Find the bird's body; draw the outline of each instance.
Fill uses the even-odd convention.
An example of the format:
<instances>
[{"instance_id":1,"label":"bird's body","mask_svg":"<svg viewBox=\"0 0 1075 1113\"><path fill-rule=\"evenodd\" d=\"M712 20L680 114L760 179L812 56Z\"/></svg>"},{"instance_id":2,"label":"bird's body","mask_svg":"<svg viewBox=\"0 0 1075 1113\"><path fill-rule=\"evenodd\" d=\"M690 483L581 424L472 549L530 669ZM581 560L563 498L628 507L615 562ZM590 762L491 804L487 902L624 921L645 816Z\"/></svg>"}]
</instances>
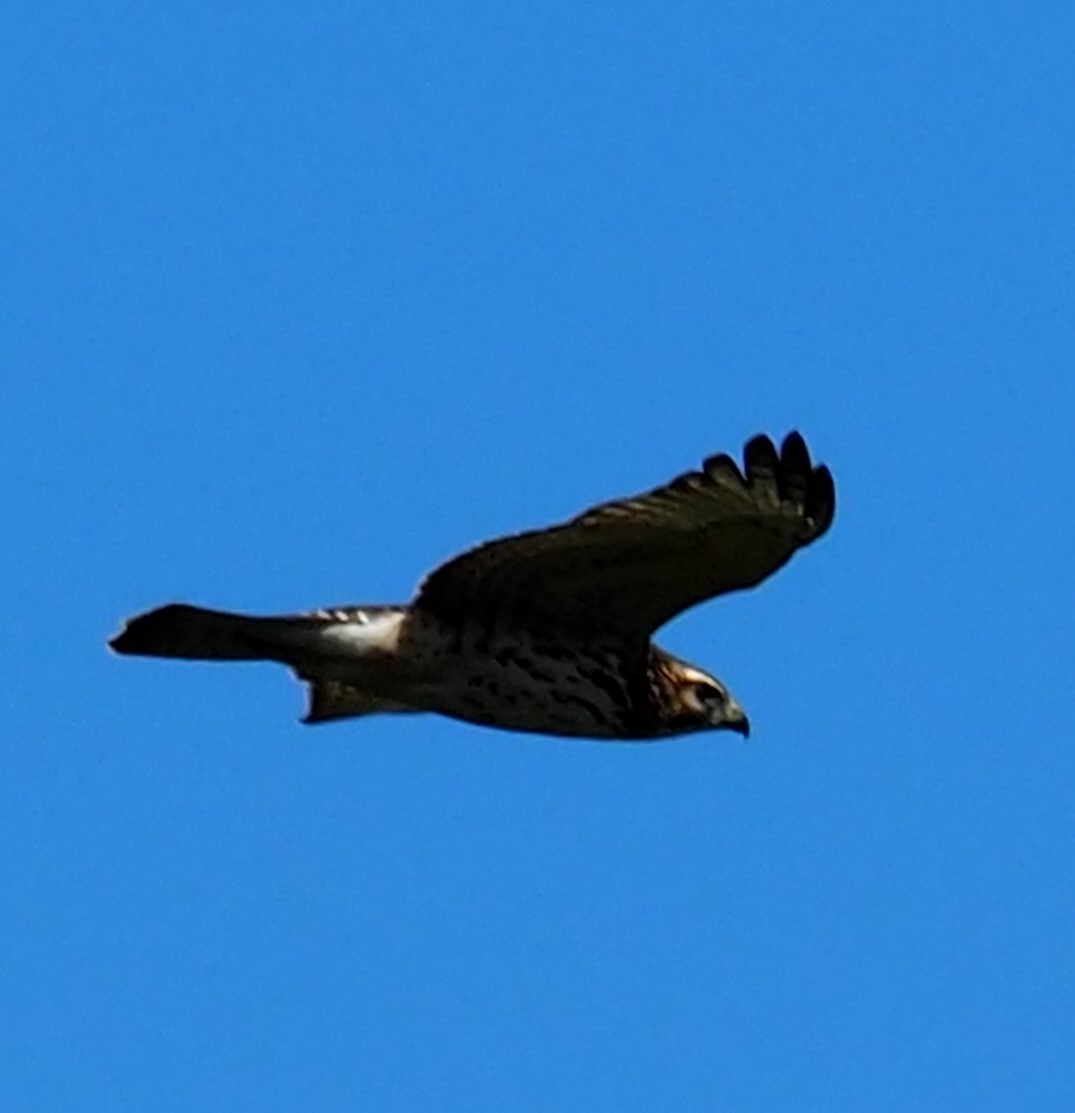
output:
<instances>
[{"instance_id":1,"label":"bird's body","mask_svg":"<svg viewBox=\"0 0 1075 1113\"><path fill-rule=\"evenodd\" d=\"M785 563L796 549L820 536L831 522L835 498L828 470L812 467L800 436L792 433L779 456L766 437L755 438L746 448L746 478L725 455L707 460L704 469L640 497L601 505L564 525L487 543L446 563L432 573L409 606L336 606L301 615L259 618L172 604L133 619L111 644L119 653L207 660L271 660L287 665L311 685L307 723L385 712L428 711L503 729L613 740L657 739L716 726L747 732L747 716L717 679L656 647L649 638L653 630L680 610L712 595L752 585Z\"/></svg>"}]
</instances>

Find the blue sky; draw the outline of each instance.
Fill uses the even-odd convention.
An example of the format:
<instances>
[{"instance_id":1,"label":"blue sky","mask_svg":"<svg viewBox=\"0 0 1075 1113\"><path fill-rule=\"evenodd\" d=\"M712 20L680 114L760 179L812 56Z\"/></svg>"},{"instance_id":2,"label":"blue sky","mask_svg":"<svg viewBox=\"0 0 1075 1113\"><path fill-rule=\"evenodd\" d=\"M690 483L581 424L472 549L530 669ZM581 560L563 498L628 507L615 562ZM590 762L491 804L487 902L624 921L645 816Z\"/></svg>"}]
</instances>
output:
<instances>
[{"instance_id":1,"label":"blue sky","mask_svg":"<svg viewBox=\"0 0 1075 1113\"><path fill-rule=\"evenodd\" d=\"M0 1104L23 1110L699 1110L1070 1110L1075 1102L1073 979L1072 515L1074 17L1065 5L752 3L14 5L0 42L4 118L2 379L6 709L0 772ZM104 648L123 616L173 598L268 613L332 603L406 600L423 572L462 547L661 482L708 454L795 427L835 472L840 507L831 534L762 589L699 608L661 633L664 645L721 675L750 710L754 733L620 747L489 732L434 717L300 728L301 690L281 669L120 660Z\"/></svg>"}]
</instances>

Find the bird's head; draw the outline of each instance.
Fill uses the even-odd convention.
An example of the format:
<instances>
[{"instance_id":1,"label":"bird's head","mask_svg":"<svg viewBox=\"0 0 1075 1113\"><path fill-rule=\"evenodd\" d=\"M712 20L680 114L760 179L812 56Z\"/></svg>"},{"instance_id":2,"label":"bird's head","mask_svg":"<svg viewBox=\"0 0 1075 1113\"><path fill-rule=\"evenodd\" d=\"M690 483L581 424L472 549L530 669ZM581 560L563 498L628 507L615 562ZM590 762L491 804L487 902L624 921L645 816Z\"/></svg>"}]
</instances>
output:
<instances>
[{"instance_id":1,"label":"bird's head","mask_svg":"<svg viewBox=\"0 0 1075 1113\"><path fill-rule=\"evenodd\" d=\"M659 650L651 667L654 695L658 705L662 733L674 734L713 729L722 729L736 731L745 737L749 736L749 721L744 710L720 681L695 666L683 662Z\"/></svg>"}]
</instances>

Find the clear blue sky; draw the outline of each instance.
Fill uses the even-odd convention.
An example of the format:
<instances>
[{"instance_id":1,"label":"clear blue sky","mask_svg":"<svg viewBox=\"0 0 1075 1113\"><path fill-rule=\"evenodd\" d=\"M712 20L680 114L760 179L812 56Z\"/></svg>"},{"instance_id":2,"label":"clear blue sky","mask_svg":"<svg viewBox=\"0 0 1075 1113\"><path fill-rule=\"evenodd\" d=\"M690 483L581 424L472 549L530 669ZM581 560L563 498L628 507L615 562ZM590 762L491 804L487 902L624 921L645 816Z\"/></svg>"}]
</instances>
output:
<instances>
[{"instance_id":1,"label":"clear blue sky","mask_svg":"<svg viewBox=\"0 0 1075 1113\"><path fill-rule=\"evenodd\" d=\"M1069 4L558 3L53 4L13 5L0 41L3 435L4 734L0 755L0 1107L22 1111L786 1111L1065 1111L1075 1108L1075 752L1071 724L1075 298L1075 17ZM755 733L622 747L501 734L431 717L300 728L301 691L283 670L119 660L104 645L125 615L174 598L256 611L407 599L422 573L462 547L661 482L708 454L797 426L835 473L840 504L833 532L762 589L700 608L662 632L666 646L720 674L749 708Z\"/></svg>"}]
</instances>

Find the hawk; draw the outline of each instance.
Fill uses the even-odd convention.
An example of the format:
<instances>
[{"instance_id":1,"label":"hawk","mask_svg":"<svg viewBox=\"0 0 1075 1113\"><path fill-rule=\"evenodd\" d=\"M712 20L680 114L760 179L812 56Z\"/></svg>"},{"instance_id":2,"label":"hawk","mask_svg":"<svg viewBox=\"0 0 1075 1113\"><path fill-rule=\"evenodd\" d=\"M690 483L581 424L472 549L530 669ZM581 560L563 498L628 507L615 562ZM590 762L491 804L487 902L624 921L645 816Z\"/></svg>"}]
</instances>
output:
<instances>
[{"instance_id":1,"label":"hawk","mask_svg":"<svg viewBox=\"0 0 1075 1113\"><path fill-rule=\"evenodd\" d=\"M294 615L259 618L173 603L132 618L110 644L120 654L219 661L268 660L287 665L309 686L307 724L387 712L435 712L476 724L512 730L607 740L654 740L712 728L749 733L747 714L719 679L655 646L650 636L681 611L713 597L757 585L826 532L834 518L835 488L828 468L813 465L802 436L792 431L778 452L767 436L756 436L745 445L743 471L726 453L709 458L701 466L648 493L601 504L560 525L494 540L455 557L430 573L409 605L336 606Z\"/></svg>"}]
</instances>

